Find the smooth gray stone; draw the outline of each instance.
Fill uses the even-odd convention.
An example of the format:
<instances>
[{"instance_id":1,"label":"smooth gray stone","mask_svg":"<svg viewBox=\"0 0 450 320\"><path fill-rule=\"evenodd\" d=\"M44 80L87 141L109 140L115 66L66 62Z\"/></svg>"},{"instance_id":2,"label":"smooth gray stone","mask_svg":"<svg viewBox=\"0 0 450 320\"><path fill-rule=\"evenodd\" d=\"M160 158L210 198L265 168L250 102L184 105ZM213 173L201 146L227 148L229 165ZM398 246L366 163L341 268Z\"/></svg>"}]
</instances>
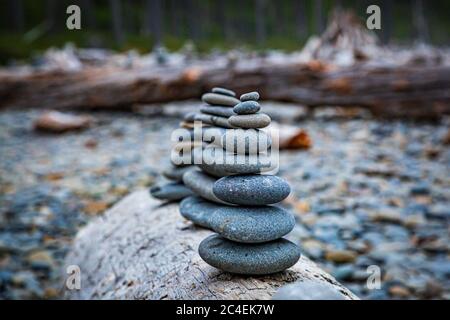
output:
<instances>
[{"instance_id":1,"label":"smooth gray stone","mask_svg":"<svg viewBox=\"0 0 450 320\"><path fill-rule=\"evenodd\" d=\"M337 290L335 286L326 283L308 279L304 279L304 280L289 284L282 287L276 292L272 298L274 300L346 300L345 296L341 292Z\"/></svg>"},{"instance_id":2,"label":"smooth gray stone","mask_svg":"<svg viewBox=\"0 0 450 320\"><path fill-rule=\"evenodd\" d=\"M183 176L183 181L185 185L189 188L197 195L205 199L218 203L223 204L227 204L226 202L219 199L215 196L212 190L214 184L216 180L215 178L208 175L197 169L193 169L187 172Z\"/></svg>"},{"instance_id":3,"label":"smooth gray stone","mask_svg":"<svg viewBox=\"0 0 450 320\"><path fill-rule=\"evenodd\" d=\"M211 105L217 105L234 106L240 102L239 100L233 97L215 93L207 93L202 95L202 101Z\"/></svg>"},{"instance_id":4,"label":"smooth gray stone","mask_svg":"<svg viewBox=\"0 0 450 320\"><path fill-rule=\"evenodd\" d=\"M184 120L189 122L193 122L196 114L196 112L190 112L186 114L185 114L183 118Z\"/></svg>"},{"instance_id":5,"label":"smooth gray stone","mask_svg":"<svg viewBox=\"0 0 450 320\"><path fill-rule=\"evenodd\" d=\"M247 244L234 242L226 239L218 235L211 235L202 241L199 246L199 255L205 262L214 267L224 271L237 274L254 275L262 275L280 272L292 266L299 260L301 255L299 247L293 243L283 238L268 242L259 244Z\"/></svg>"},{"instance_id":6,"label":"smooth gray stone","mask_svg":"<svg viewBox=\"0 0 450 320\"><path fill-rule=\"evenodd\" d=\"M245 205L256 206L272 204L280 202L288 196L290 192L290 186L286 181L279 177L272 175L234 175L221 178L214 183L213 190L214 195L218 198L229 203L240 205Z\"/></svg>"},{"instance_id":7,"label":"smooth gray stone","mask_svg":"<svg viewBox=\"0 0 450 320\"><path fill-rule=\"evenodd\" d=\"M202 138L204 142L215 142L220 145L220 140L221 142L222 137L226 132L227 128L217 127L209 127L207 128L203 128L202 131Z\"/></svg>"},{"instance_id":8,"label":"smooth gray stone","mask_svg":"<svg viewBox=\"0 0 450 320\"><path fill-rule=\"evenodd\" d=\"M154 197L158 199L163 200L175 201L180 200L186 197L194 195L194 193L182 183L167 183L169 184L160 185L150 188L150 194Z\"/></svg>"},{"instance_id":9,"label":"smooth gray stone","mask_svg":"<svg viewBox=\"0 0 450 320\"><path fill-rule=\"evenodd\" d=\"M233 241L245 243L259 243L271 241L282 237L291 231L295 225L295 218L291 213L281 208L274 206L265 206L263 207L223 207L216 210L213 214L209 216L208 224L212 229L223 237Z\"/></svg>"},{"instance_id":10,"label":"smooth gray stone","mask_svg":"<svg viewBox=\"0 0 450 320\"><path fill-rule=\"evenodd\" d=\"M254 101L245 101L243 102L242 102L233 107L233 110L236 114L241 115L254 114L258 112L261 108L258 102Z\"/></svg>"},{"instance_id":11,"label":"smooth gray stone","mask_svg":"<svg viewBox=\"0 0 450 320\"><path fill-rule=\"evenodd\" d=\"M207 114L219 116L228 118L231 116L236 115L236 114L231 107L227 106L202 106L200 109L201 112Z\"/></svg>"},{"instance_id":12,"label":"smooth gray stone","mask_svg":"<svg viewBox=\"0 0 450 320\"><path fill-rule=\"evenodd\" d=\"M191 221L195 224L203 227L210 228L208 221L209 217L218 209L222 207L221 206L197 196L191 196L182 200L180 204L180 214L185 218Z\"/></svg>"},{"instance_id":13,"label":"smooth gray stone","mask_svg":"<svg viewBox=\"0 0 450 320\"><path fill-rule=\"evenodd\" d=\"M234 91L227 89L219 87L214 87L212 90L213 93L215 93L229 96L234 97L236 97L236 93Z\"/></svg>"},{"instance_id":14,"label":"smooth gray stone","mask_svg":"<svg viewBox=\"0 0 450 320\"><path fill-rule=\"evenodd\" d=\"M220 146L225 150L231 153L242 154L254 154L265 153L270 149L272 142L271 138L268 134L263 131L255 129L248 130L240 129L235 129L233 130L226 130L220 141Z\"/></svg>"},{"instance_id":15,"label":"smooth gray stone","mask_svg":"<svg viewBox=\"0 0 450 320\"><path fill-rule=\"evenodd\" d=\"M226 176L232 174L244 174L259 173L269 171L278 165L276 163L272 163L272 160L268 154L240 155L229 153L221 149L213 148L207 148L203 150L203 160L199 167L207 173L214 171L223 174L220 176ZM215 176L219 176L217 173Z\"/></svg>"},{"instance_id":16,"label":"smooth gray stone","mask_svg":"<svg viewBox=\"0 0 450 320\"><path fill-rule=\"evenodd\" d=\"M258 101L260 97L259 93L257 92L248 92L250 93L246 93L240 96L240 100L243 101Z\"/></svg>"},{"instance_id":17,"label":"smooth gray stone","mask_svg":"<svg viewBox=\"0 0 450 320\"><path fill-rule=\"evenodd\" d=\"M251 128L262 128L266 127L270 124L271 120L271 119L267 114L261 113L254 113L256 114L240 115L232 116L228 119L228 123L233 127L250 129Z\"/></svg>"},{"instance_id":18,"label":"smooth gray stone","mask_svg":"<svg viewBox=\"0 0 450 320\"><path fill-rule=\"evenodd\" d=\"M230 125L228 121L229 118L211 115L199 113L195 115L195 121L201 121L201 122L225 128L234 128L234 126Z\"/></svg>"},{"instance_id":19,"label":"smooth gray stone","mask_svg":"<svg viewBox=\"0 0 450 320\"><path fill-rule=\"evenodd\" d=\"M180 166L176 166L171 163L162 171L163 176L170 180L177 181L177 182L182 181L182 177L184 173L192 169L191 165Z\"/></svg>"}]
</instances>

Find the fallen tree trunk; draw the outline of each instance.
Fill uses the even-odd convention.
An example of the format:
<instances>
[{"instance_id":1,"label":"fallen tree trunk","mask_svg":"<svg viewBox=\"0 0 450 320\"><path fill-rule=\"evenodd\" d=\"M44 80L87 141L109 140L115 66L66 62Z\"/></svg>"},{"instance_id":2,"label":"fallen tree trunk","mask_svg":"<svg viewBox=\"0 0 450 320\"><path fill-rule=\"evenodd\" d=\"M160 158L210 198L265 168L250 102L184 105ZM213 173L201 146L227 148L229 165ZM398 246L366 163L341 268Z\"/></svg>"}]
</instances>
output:
<instances>
[{"instance_id":1,"label":"fallen tree trunk","mask_svg":"<svg viewBox=\"0 0 450 320\"><path fill-rule=\"evenodd\" d=\"M257 89L265 100L274 100L298 103L310 106L333 105L367 107L378 114L393 111L402 113L421 112L425 114L440 114L450 112L450 66L405 66L377 67L362 65L331 70L325 65L319 63L299 64L291 63L266 65L262 59L248 68L244 62L232 68L224 66L194 66L186 68L155 67L148 69L90 68L77 72L49 72L25 74L0 73L0 107L80 108L120 108L139 103L156 103L193 98L197 99L212 87L217 86L227 87L241 93Z\"/></svg>"},{"instance_id":2,"label":"fallen tree trunk","mask_svg":"<svg viewBox=\"0 0 450 320\"><path fill-rule=\"evenodd\" d=\"M213 268L202 261L197 252L198 243L212 233L208 230L195 227L180 216L177 204L163 205L150 197L146 191L139 191L128 196L103 216L92 222L79 233L66 260L66 265L79 265L81 272L81 290L67 291L66 297L76 299L270 299L279 286L301 279L310 279L327 285L346 299L358 298L318 267L306 257L302 257L296 265L284 272L268 276L250 277L232 275Z\"/></svg>"}]
</instances>

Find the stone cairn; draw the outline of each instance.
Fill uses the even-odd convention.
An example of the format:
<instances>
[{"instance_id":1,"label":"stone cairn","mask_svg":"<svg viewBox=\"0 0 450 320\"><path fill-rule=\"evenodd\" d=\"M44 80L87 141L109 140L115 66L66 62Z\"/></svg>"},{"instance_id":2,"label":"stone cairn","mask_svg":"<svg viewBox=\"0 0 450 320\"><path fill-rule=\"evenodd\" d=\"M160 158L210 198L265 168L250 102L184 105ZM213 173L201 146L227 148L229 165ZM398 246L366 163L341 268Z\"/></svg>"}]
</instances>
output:
<instances>
[{"instance_id":1,"label":"stone cairn","mask_svg":"<svg viewBox=\"0 0 450 320\"><path fill-rule=\"evenodd\" d=\"M203 160L195 167L188 169L182 176L183 183L196 195L186 197L180 204L180 214L195 224L212 230L217 233L203 240L199 247L199 253L202 259L212 266L224 271L238 274L257 275L269 274L282 271L294 265L300 259L300 248L293 243L282 238L294 228L295 220L291 213L275 205L289 195L290 187L286 181L274 175L260 174L270 169L266 162L270 149L270 136L260 129L268 126L271 121L269 116L260 112L259 95L256 91L242 95L239 102L234 92L223 88L214 88L211 93L204 94L201 99L207 104L200 108L200 113L190 114L185 118L191 121L202 121L202 142L208 142L215 147L196 147L192 151L199 150ZM207 140L212 132L220 139ZM226 161L217 162L217 155Z\"/></svg>"}]
</instances>

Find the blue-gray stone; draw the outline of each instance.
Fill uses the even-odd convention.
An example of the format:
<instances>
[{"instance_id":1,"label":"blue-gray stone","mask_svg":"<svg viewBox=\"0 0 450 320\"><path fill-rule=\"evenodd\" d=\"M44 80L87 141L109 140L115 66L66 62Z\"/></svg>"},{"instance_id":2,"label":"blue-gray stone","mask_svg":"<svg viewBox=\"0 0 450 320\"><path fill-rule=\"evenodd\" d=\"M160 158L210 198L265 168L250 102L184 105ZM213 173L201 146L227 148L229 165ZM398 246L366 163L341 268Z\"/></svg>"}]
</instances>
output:
<instances>
[{"instance_id":1,"label":"blue-gray stone","mask_svg":"<svg viewBox=\"0 0 450 320\"><path fill-rule=\"evenodd\" d=\"M246 93L240 96L240 100L243 101L258 101L260 97L259 93L257 92L248 92L250 93Z\"/></svg>"},{"instance_id":2,"label":"blue-gray stone","mask_svg":"<svg viewBox=\"0 0 450 320\"><path fill-rule=\"evenodd\" d=\"M212 90L213 93L215 93L229 96L234 97L236 96L236 93L234 91L227 89L219 87L214 87Z\"/></svg>"},{"instance_id":3,"label":"blue-gray stone","mask_svg":"<svg viewBox=\"0 0 450 320\"><path fill-rule=\"evenodd\" d=\"M269 171L275 168L278 164L276 158L272 159L269 154L259 154L241 155L230 153L228 153L222 149L216 148L206 148L203 152L203 160L199 167L206 172L215 172L217 176L225 176L233 174L244 174L259 173ZM218 175L219 173L223 175Z\"/></svg>"},{"instance_id":4,"label":"blue-gray stone","mask_svg":"<svg viewBox=\"0 0 450 320\"><path fill-rule=\"evenodd\" d=\"M182 200L180 204L180 214L185 218L191 221L195 224L203 227L210 228L210 226L208 223L208 219L220 206L212 202L206 200L200 197L195 196L191 196Z\"/></svg>"},{"instance_id":5,"label":"blue-gray stone","mask_svg":"<svg viewBox=\"0 0 450 320\"><path fill-rule=\"evenodd\" d=\"M188 165L184 166L176 166L171 163L162 171L162 173L167 179L179 182L180 181L182 181L182 177L184 173L192 169L192 166Z\"/></svg>"},{"instance_id":6,"label":"blue-gray stone","mask_svg":"<svg viewBox=\"0 0 450 320\"><path fill-rule=\"evenodd\" d=\"M346 300L346 296L337 289L337 286L324 281L319 281L316 279L312 280L308 279L304 279L304 280L293 283L282 287L276 292L272 298L274 300Z\"/></svg>"},{"instance_id":7,"label":"blue-gray stone","mask_svg":"<svg viewBox=\"0 0 450 320\"><path fill-rule=\"evenodd\" d=\"M295 225L295 218L291 213L281 208L275 206L253 207L224 207L215 210L213 214L209 215L208 224L212 229L223 237L233 241L245 243L258 243L271 241L282 237L291 231Z\"/></svg>"},{"instance_id":8,"label":"blue-gray stone","mask_svg":"<svg viewBox=\"0 0 450 320\"><path fill-rule=\"evenodd\" d=\"M180 200L186 197L193 195L193 193L191 190L181 183L167 183L169 184L160 185L150 188L150 194L154 197L161 200L166 200L173 201Z\"/></svg>"},{"instance_id":9,"label":"blue-gray stone","mask_svg":"<svg viewBox=\"0 0 450 320\"><path fill-rule=\"evenodd\" d=\"M255 275L262 275L280 272L293 266L299 259L301 254L298 246L291 242L283 238L268 242L259 244L247 244L234 242L226 239L218 235L212 235L200 242L199 249L199 255L205 262L214 267L224 271L236 274Z\"/></svg>"},{"instance_id":10,"label":"blue-gray stone","mask_svg":"<svg viewBox=\"0 0 450 320\"><path fill-rule=\"evenodd\" d=\"M233 110L236 114L240 115L251 114L257 113L260 109L261 108L258 102L254 101L244 101L234 106Z\"/></svg>"},{"instance_id":11,"label":"blue-gray stone","mask_svg":"<svg viewBox=\"0 0 450 320\"><path fill-rule=\"evenodd\" d=\"M252 114L238 115L232 116L228 119L228 123L233 127L249 129L254 128L262 128L266 127L270 124L271 120L271 119L267 114L261 113L254 113L256 114Z\"/></svg>"},{"instance_id":12,"label":"blue-gray stone","mask_svg":"<svg viewBox=\"0 0 450 320\"><path fill-rule=\"evenodd\" d=\"M183 175L183 181L185 185L189 188L197 195L205 199L218 203L223 204L227 204L227 203L217 198L214 194L212 189L214 184L216 180L215 178L197 169L192 170L187 172Z\"/></svg>"},{"instance_id":13,"label":"blue-gray stone","mask_svg":"<svg viewBox=\"0 0 450 320\"><path fill-rule=\"evenodd\" d=\"M271 204L279 202L286 198L290 192L290 186L286 181L279 177L272 175L234 175L221 178L214 183L213 192L216 197L226 202L241 205L259 206Z\"/></svg>"},{"instance_id":14,"label":"blue-gray stone","mask_svg":"<svg viewBox=\"0 0 450 320\"><path fill-rule=\"evenodd\" d=\"M224 117L212 115L201 113L195 115L195 121L200 121L203 123L215 126L226 128L235 128L229 122L227 117Z\"/></svg>"},{"instance_id":15,"label":"blue-gray stone","mask_svg":"<svg viewBox=\"0 0 450 320\"><path fill-rule=\"evenodd\" d=\"M240 102L239 100L233 97L221 94L213 93L207 93L202 95L202 101L208 104L213 105L220 105L231 106L233 107Z\"/></svg>"},{"instance_id":16,"label":"blue-gray stone","mask_svg":"<svg viewBox=\"0 0 450 320\"><path fill-rule=\"evenodd\" d=\"M229 118L231 116L236 115L236 114L231 107L227 106L202 106L200 109L201 112L205 114L215 115L217 116Z\"/></svg>"},{"instance_id":17,"label":"blue-gray stone","mask_svg":"<svg viewBox=\"0 0 450 320\"><path fill-rule=\"evenodd\" d=\"M242 129L236 129L232 130L230 129L225 132L220 140L220 144L224 150L230 153L243 154L257 154L266 152L270 149L272 142L270 135L266 134L264 131L255 129L246 130Z\"/></svg>"}]
</instances>

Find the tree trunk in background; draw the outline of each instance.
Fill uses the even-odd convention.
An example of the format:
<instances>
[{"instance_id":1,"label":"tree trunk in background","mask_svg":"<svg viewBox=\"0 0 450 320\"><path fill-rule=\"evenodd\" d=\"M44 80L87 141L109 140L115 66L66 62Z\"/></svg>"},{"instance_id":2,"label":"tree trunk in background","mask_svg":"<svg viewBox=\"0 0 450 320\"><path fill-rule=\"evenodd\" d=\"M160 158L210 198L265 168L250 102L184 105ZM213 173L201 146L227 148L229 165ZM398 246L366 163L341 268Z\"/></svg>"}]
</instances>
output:
<instances>
[{"instance_id":1,"label":"tree trunk in background","mask_svg":"<svg viewBox=\"0 0 450 320\"><path fill-rule=\"evenodd\" d=\"M117 44L119 45L123 44L124 40L123 24L122 19L122 10L120 0L109 0L109 3L111 12L111 16L113 28L114 37Z\"/></svg>"},{"instance_id":2,"label":"tree trunk in background","mask_svg":"<svg viewBox=\"0 0 450 320\"><path fill-rule=\"evenodd\" d=\"M170 26L172 35L179 37L183 36L182 32L182 28L184 21L183 21L181 12L179 9L179 0L170 0L169 5Z\"/></svg>"},{"instance_id":3,"label":"tree trunk in background","mask_svg":"<svg viewBox=\"0 0 450 320\"><path fill-rule=\"evenodd\" d=\"M80 0L79 3L81 9L82 15L82 26L83 30L85 25L86 26L91 30L95 30L97 26L95 16L95 4L93 0Z\"/></svg>"},{"instance_id":4,"label":"tree trunk in background","mask_svg":"<svg viewBox=\"0 0 450 320\"><path fill-rule=\"evenodd\" d=\"M23 2L22 0L9 0L8 3L8 9L10 17L11 25L13 31L19 32L23 31L25 27L25 20Z\"/></svg>"},{"instance_id":5,"label":"tree trunk in background","mask_svg":"<svg viewBox=\"0 0 450 320\"><path fill-rule=\"evenodd\" d=\"M419 41L423 43L424 42L429 42L430 38L429 39L429 34L427 22L425 16L426 12L423 1L421 0L413 0L412 4L413 8L413 20L415 32L415 34Z\"/></svg>"},{"instance_id":6,"label":"tree trunk in background","mask_svg":"<svg viewBox=\"0 0 450 320\"><path fill-rule=\"evenodd\" d=\"M232 36L229 19L228 19L226 7L227 1L225 0L217 0L216 3L215 17L218 24L220 30L223 30L223 35L225 39L227 42L231 40Z\"/></svg>"},{"instance_id":7,"label":"tree trunk in background","mask_svg":"<svg viewBox=\"0 0 450 320\"><path fill-rule=\"evenodd\" d=\"M306 9L305 0L294 0L295 19L296 23L296 33L299 39L304 39L308 34L307 17L306 13Z\"/></svg>"},{"instance_id":8,"label":"tree trunk in background","mask_svg":"<svg viewBox=\"0 0 450 320\"><path fill-rule=\"evenodd\" d=\"M56 18L57 0L46 0L45 7L45 19L47 26L49 30L54 30L56 23L57 19Z\"/></svg>"},{"instance_id":9,"label":"tree trunk in background","mask_svg":"<svg viewBox=\"0 0 450 320\"><path fill-rule=\"evenodd\" d=\"M200 37L200 32L198 23L201 18L199 17L198 2L197 4L195 0L186 0L185 3L185 11L187 19L188 30L188 34L190 38L196 42Z\"/></svg>"},{"instance_id":10,"label":"tree trunk in background","mask_svg":"<svg viewBox=\"0 0 450 320\"><path fill-rule=\"evenodd\" d=\"M314 8L315 28L315 33L318 34L322 34L325 28L324 14L323 9L323 5L322 0L315 0L314 3Z\"/></svg>"},{"instance_id":11,"label":"tree trunk in background","mask_svg":"<svg viewBox=\"0 0 450 320\"><path fill-rule=\"evenodd\" d=\"M256 39L258 44L261 45L265 43L266 39L265 17L265 0L255 0L255 23Z\"/></svg>"},{"instance_id":12,"label":"tree trunk in background","mask_svg":"<svg viewBox=\"0 0 450 320\"><path fill-rule=\"evenodd\" d=\"M151 34L154 41L154 45L158 46L161 45L162 39L162 4L161 0L147 0L145 6L145 12L146 34Z\"/></svg>"},{"instance_id":13,"label":"tree trunk in background","mask_svg":"<svg viewBox=\"0 0 450 320\"><path fill-rule=\"evenodd\" d=\"M381 10L381 22L382 20L381 29L381 39L384 44L388 44L391 38L392 33L393 23L392 0L384 0L382 1Z\"/></svg>"}]
</instances>

